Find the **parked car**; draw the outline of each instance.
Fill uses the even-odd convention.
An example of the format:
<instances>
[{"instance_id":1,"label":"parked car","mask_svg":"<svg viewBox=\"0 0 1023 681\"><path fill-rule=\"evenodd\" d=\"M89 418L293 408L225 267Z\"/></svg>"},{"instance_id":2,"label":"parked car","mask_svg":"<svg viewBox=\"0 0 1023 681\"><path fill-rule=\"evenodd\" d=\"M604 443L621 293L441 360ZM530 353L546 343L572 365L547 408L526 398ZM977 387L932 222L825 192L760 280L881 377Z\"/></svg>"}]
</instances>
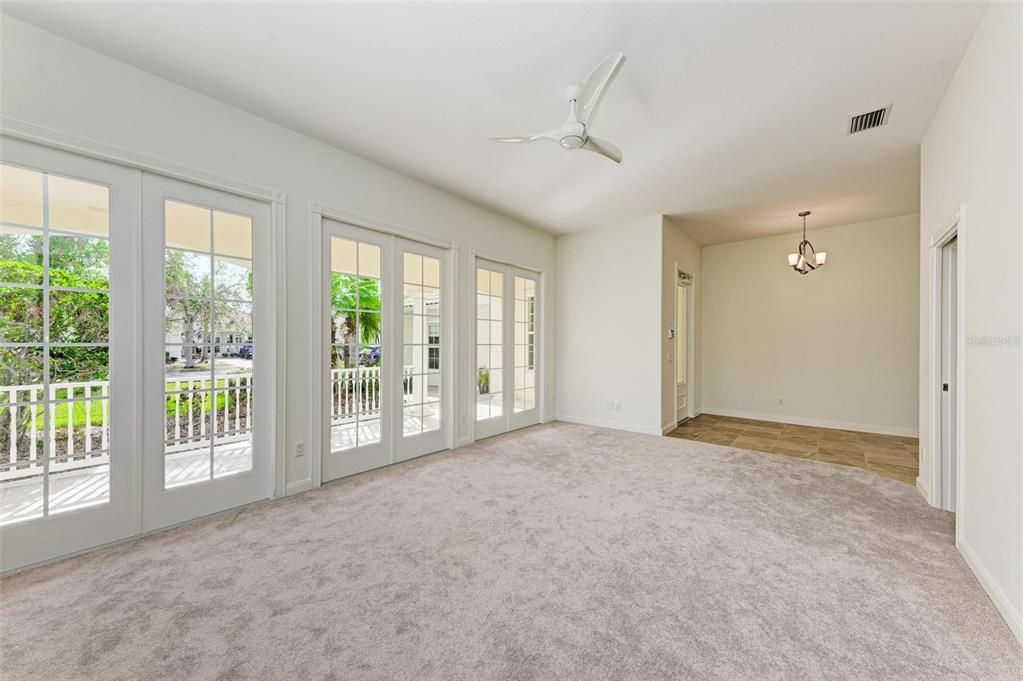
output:
<instances>
[{"instance_id":1,"label":"parked car","mask_svg":"<svg viewBox=\"0 0 1023 681\"><path fill-rule=\"evenodd\" d=\"M362 349L359 355L359 364L363 366L374 366L379 364L381 356L381 349L379 345L375 345L373 346L368 346Z\"/></svg>"},{"instance_id":2,"label":"parked car","mask_svg":"<svg viewBox=\"0 0 1023 681\"><path fill-rule=\"evenodd\" d=\"M244 359L253 359L253 349L252 345L244 345L238 350L237 356Z\"/></svg>"}]
</instances>

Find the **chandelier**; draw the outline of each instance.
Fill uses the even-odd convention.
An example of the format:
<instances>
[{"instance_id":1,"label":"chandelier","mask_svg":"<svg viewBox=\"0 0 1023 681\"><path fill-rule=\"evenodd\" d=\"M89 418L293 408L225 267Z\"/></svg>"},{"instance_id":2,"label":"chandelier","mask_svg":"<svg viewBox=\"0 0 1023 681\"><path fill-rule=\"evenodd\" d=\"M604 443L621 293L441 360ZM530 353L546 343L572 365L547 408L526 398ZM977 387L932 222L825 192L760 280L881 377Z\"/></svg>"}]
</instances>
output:
<instances>
[{"instance_id":1,"label":"chandelier","mask_svg":"<svg viewBox=\"0 0 1023 681\"><path fill-rule=\"evenodd\" d=\"M797 215L803 219L803 237L798 247L798 252L788 254L788 264L798 273L804 275L817 268L822 266L826 263L827 253L823 252L816 253L812 245L806 238L806 217L810 215L812 211L803 211Z\"/></svg>"}]
</instances>

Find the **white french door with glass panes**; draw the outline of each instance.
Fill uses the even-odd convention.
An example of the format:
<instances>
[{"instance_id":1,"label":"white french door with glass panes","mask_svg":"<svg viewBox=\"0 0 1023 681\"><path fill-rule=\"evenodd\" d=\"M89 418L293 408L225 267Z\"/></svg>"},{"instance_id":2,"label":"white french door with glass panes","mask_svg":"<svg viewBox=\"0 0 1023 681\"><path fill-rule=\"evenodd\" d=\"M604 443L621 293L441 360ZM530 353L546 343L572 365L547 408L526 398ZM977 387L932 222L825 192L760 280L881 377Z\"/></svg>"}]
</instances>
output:
<instances>
[{"instance_id":1,"label":"white french door with glass panes","mask_svg":"<svg viewBox=\"0 0 1023 681\"><path fill-rule=\"evenodd\" d=\"M448 251L413 241L395 238L396 260L401 264L402 300L401 392L402 422L400 437L395 448L394 461L400 461L450 447L450 399L448 368L452 366L450 335L450 306L447 301L450 285L443 279L448 273Z\"/></svg>"},{"instance_id":2,"label":"white french door with glass panes","mask_svg":"<svg viewBox=\"0 0 1023 681\"><path fill-rule=\"evenodd\" d=\"M124 538L139 531L137 465L139 309L137 269L139 171L4 137L0 170L0 479L0 572Z\"/></svg>"},{"instance_id":3,"label":"white french door with glass panes","mask_svg":"<svg viewBox=\"0 0 1023 681\"><path fill-rule=\"evenodd\" d=\"M321 415L326 435L321 464L321 481L328 481L450 447L450 356L449 253L443 249L335 221L324 219L322 305L324 344Z\"/></svg>"},{"instance_id":4,"label":"white french door with glass panes","mask_svg":"<svg viewBox=\"0 0 1023 681\"><path fill-rule=\"evenodd\" d=\"M273 401L281 397L262 391L272 384L272 365L267 350L272 332L269 321L271 229L270 205L264 202L147 173L143 178L144 343L147 350L145 365L143 496L143 530L156 529L272 496L273 471L272 442Z\"/></svg>"},{"instance_id":5,"label":"white french door with glass panes","mask_svg":"<svg viewBox=\"0 0 1023 681\"><path fill-rule=\"evenodd\" d=\"M479 439L539 423L539 317L538 313L539 277L537 273L482 259L476 259L476 344L475 385L476 411L475 436Z\"/></svg>"}]
</instances>

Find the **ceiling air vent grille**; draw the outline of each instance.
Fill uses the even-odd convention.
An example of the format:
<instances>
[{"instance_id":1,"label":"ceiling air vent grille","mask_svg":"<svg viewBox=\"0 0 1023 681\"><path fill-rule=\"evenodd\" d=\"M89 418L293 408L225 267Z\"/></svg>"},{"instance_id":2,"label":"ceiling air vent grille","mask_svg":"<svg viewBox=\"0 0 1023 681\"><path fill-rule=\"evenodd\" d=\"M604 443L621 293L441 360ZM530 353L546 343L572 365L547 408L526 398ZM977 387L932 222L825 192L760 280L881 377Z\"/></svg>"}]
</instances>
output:
<instances>
[{"instance_id":1,"label":"ceiling air vent grille","mask_svg":"<svg viewBox=\"0 0 1023 681\"><path fill-rule=\"evenodd\" d=\"M856 115L850 118L848 134L855 134L863 131L882 126L887 124L892 106L891 104L886 107Z\"/></svg>"}]
</instances>

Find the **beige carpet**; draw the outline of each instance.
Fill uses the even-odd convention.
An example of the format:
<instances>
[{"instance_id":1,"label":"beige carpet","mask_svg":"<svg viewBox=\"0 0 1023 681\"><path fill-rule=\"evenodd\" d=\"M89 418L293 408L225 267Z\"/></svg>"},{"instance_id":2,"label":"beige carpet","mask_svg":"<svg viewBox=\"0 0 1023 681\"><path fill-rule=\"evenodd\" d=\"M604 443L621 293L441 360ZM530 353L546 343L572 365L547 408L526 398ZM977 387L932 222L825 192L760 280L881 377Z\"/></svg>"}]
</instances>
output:
<instances>
[{"instance_id":1,"label":"beige carpet","mask_svg":"<svg viewBox=\"0 0 1023 681\"><path fill-rule=\"evenodd\" d=\"M951 515L928 508L911 486L863 470L674 439L553 423L335 484L305 495L260 505L3 579L0 617L2 679L97 680L414 680L844 679L1021 679L1022 652L954 548Z\"/></svg>"}]
</instances>

